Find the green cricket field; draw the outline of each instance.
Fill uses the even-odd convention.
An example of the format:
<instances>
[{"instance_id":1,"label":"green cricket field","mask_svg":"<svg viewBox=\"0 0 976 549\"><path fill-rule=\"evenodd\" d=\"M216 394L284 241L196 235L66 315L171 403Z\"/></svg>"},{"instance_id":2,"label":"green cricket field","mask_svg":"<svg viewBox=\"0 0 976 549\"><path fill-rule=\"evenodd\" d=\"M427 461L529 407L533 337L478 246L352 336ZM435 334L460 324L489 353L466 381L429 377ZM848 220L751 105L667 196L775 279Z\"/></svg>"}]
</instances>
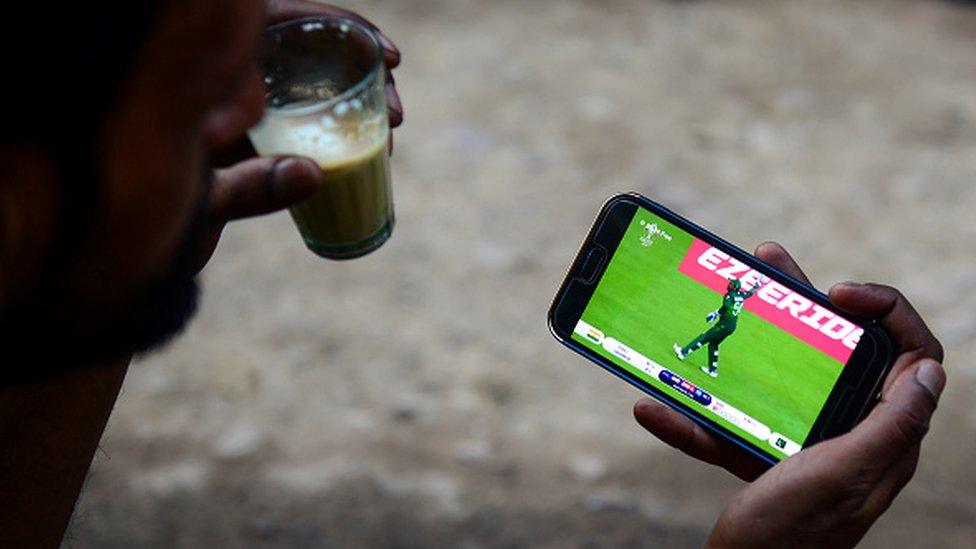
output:
<instances>
[{"instance_id":1,"label":"green cricket field","mask_svg":"<svg viewBox=\"0 0 976 549\"><path fill-rule=\"evenodd\" d=\"M582 316L584 321L705 390L781 434L802 445L844 365L744 308L740 315L737 330L720 345L719 377L713 379L699 369L708 363L707 346L680 361L672 350L673 344L686 345L710 326L705 320L706 314L721 307L722 296L679 271L679 266L693 241L693 236L645 211L639 209ZM672 388L625 363L596 344L574 334L573 338L625 369L681 401L692 402ZM638 221L657 224L671 239L654 238L649 246L641 242L647 231ZM755 438L696 404L691 404L706 416L746 439L755 442Z\"/></svg>"}]
</instances>

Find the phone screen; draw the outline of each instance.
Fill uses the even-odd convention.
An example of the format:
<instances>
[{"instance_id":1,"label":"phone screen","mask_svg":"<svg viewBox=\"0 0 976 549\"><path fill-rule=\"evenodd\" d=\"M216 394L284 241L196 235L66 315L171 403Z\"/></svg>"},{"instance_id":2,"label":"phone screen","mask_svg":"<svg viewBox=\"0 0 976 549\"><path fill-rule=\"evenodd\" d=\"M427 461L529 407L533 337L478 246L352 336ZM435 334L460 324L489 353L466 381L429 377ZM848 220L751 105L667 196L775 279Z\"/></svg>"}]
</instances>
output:
<instances>
[{"instance_id":1,"label":"phone screen","mask_svg":"<svg viewBox=\"0 0 976 549\"><path fill-rule=\"evenodd\" d=\"M711 420L781 459L799 452L865 329L835 314L777 281L770 273L760 272L644 209L638 208L572 334L573 339Z\"/></svg>"}]
</instances>

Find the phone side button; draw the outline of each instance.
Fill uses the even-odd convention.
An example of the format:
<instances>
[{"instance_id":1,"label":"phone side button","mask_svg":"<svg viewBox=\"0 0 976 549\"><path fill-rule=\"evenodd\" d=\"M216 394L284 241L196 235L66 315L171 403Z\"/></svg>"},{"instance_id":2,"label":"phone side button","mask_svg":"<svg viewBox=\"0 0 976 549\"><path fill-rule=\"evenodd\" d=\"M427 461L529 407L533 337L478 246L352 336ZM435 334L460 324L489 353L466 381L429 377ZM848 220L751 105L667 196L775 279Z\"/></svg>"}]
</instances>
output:
<instances>
[{"instance_id":1,"label":"phone side button","mask_svg":"<svg viewBox=\"0 0 976 549\"><path fill-rule=\"evenodd\" d=\"M606 258L606 252L601 248L596 247L590 250L580 270L577 278L585 284L592 284L596 278L596 274Z\"/></svg>"}]
</instances>

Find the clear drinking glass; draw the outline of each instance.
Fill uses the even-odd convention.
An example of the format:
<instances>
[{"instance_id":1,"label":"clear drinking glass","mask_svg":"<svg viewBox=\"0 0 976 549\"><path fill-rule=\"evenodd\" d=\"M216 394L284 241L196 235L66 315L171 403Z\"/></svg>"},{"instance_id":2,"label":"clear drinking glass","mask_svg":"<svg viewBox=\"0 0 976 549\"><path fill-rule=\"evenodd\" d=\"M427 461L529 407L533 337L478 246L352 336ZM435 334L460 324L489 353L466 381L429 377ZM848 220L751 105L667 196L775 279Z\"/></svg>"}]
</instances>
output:
<instances>
[{"instance_id":1,"label":"clear drinking glass","mask_svg":"<svg viewBox=\"0 0 976 549\"><path fill-rule=\"evenodd\" d=\"M250 140L260 155L298 155L308 157L318 162L324 174L324 186L312 197L289 210L308 248L322 257L333 259L350 259L368 254L382 245L393 234L394 216L388 150L389 131L382 50L377 37L370 29L352 20L335 17L313 17L286 22L269 28L265 33L263 65L266 87L267 112L261 122L249 131Z\"/></svg>"}]
</instances>

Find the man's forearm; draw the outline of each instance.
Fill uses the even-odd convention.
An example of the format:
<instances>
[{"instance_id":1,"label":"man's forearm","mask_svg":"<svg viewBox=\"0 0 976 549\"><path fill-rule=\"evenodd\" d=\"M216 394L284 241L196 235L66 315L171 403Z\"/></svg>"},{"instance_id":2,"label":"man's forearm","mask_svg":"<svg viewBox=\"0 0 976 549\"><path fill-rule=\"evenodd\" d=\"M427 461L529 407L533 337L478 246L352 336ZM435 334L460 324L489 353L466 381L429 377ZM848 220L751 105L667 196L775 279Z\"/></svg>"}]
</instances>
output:
<instances>
[{"instance_id":1,"label":"man's forearm","mask_svg":"<svg viewBox=\"0 0 976 549\"><path fill-rule=\"evenodd\" d=\"M116 364L70 372L33 383L0 388L0 520L0 547L58 547L72 513L93 457L120 390L129 363L128 359Z\"/></svg>"}]
</instances>

